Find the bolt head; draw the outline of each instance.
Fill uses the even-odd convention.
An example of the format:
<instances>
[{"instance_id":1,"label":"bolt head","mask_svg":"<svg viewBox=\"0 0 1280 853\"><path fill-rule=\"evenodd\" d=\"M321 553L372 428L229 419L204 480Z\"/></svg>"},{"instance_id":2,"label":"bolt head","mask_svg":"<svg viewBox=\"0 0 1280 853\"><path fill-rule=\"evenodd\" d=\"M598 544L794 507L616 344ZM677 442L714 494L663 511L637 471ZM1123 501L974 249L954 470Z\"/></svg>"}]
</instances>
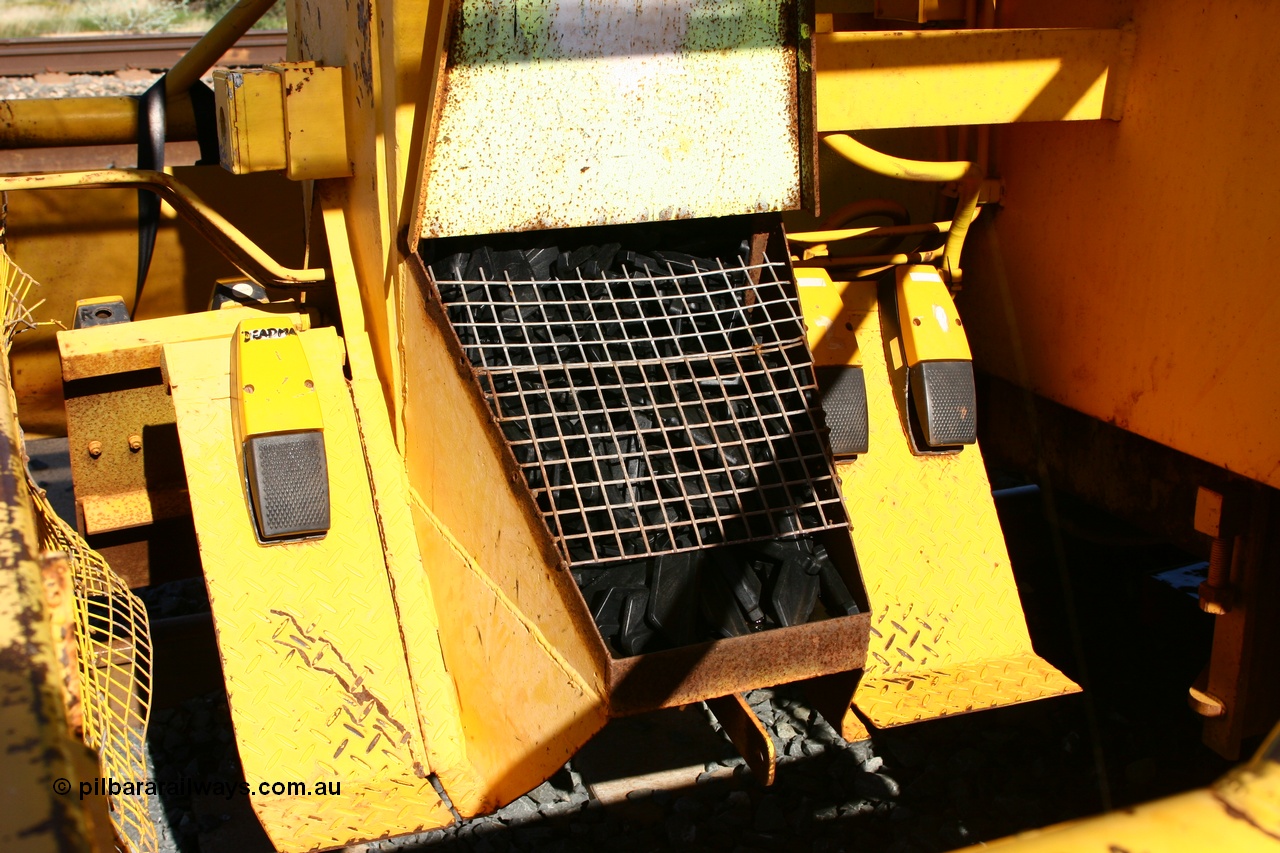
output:
<instances>
[{"instance_id":1,"label":"bolt head","mask_svg":"<svg viewBox=\"0 0 1280 853\"><path fill-rule=\"evenodd\" d=\"M1223 615L1231 610L1234 602L1233 590L1229 587L1214 587L1205 582L1198 587L1200 608L1204 611L1216 616Z\"/></svg>"}]
</instances>

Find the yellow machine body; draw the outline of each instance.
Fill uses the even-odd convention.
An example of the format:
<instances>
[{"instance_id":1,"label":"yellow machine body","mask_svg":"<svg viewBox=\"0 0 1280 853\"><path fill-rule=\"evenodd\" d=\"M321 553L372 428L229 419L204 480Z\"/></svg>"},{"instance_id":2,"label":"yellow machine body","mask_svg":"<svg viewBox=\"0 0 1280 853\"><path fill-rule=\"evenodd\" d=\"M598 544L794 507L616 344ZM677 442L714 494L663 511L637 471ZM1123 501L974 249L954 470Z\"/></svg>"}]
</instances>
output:
<instances>
[{"instance_id":1,"label":"yellow machine body","mask_svg":"<svg viewBox=\"0 0 1280 853\"><path fill-rule=\"evenodd\" d=\"M84 544L72 558L111 564L120 600L151 577L144 546L104 561L89 548L106 534L163 535L164 524L185 525L207 587L236 738L256 814L277 849L307 853L445 825L499 808L546 780L612 717L708 700L764 780L776 759L739 696L755 688L797 681L846 739L881 728L1067 694L1080 688L1033 650L984 464L991 447L922 448L911 436L907 373L922 362L964 362L1269 486L1280 485L1274 436L1275 388L1255 380L1276 359L1266 281L1247 252L1265 244L1268 193L1280 184L1235 116L1276 112L1222 55L1264 62L1280 13L1237 4L1247 24L1218 9L1208 32L1192 3L1002 3L1002 26L886 31L841 15L778 16L805 6L750 0L734 15L695 0L605 11L585 0L580 11L634 33L635 53L533 15L523 41L504 24L541 8L524 0L463 4L503 22L498 45L468 33L446 3L291 1L289 63L215 76L223 164L144 174L131 169L0 175L10 198L9 250L47 290L14 309L11 328L69 319L78 301L134 291L134 190L151 187L166 198L152 271L127 324L19 335L10 360L17 412L0 412L5 452L20 458L17 416L30 433L70 435ZM506 442L416 246L418 239L786 211L797 301L815 367L862 370L869 445L834 464L849 525L830 535L853 555L848 581L861 612L654 655L612 658ZM1224 580L1244 602L1223 615L1213 663L1198 694L1218 715L1213 743L1226 754L1271 722L1266 690L1244 691L1275 588L1261 569L1277 545L1265 532L1277 506L1265 491L1242 516L1227 489L1209 536L1236 549ZM83 775L61 723L70 697L40 671L63 672L37 592L29 543L0 584L0 641L23 641L34 675L8 685L48 710L12 723L50 747L22 767L32 814L49 810L47 777ZM322 431L331 514L325 535L266 543L256 533L242 454L249 438ZM9 103L0 113L0 147L130 143L138 114L133 100ZM1274 763L1250 765L1251 781L1109 817L1098 837L1190 840L1209 832L1224 797L1273 791ZM821 223L814 208L820 176L825 205L920 184L945 185L958 200L952 220L860 229ZM583 88L606 92L608 127L573 130L547 111L520 133L486 126L488 110L520 111L489 96L520 84L580 110ZM170 141L194 138L186 84L208 69L211 46L242 31L270 0L243 0L170 77ZM237 272L267 287L269 304L207 311L212 283ZM13 464L11 528L33 543L32 506ZM900 133L915 160L879 154L845 132ZM1166 143L1177 127L1216 153L1187 166ZM922 237L919 246L851 257L845 241ZM927 22L959 3L891 4L885 16ZM609 136L634 110L661 144ZM281 779L342 786L325 797L270 790ZM103 828L105 818L86 810L66 818L77 840ZM1082 827L1015 842L1036 850L1091 849L1055 846ZM1275 849L1253 826L1231 826L1243 850ZM1212 79L1168 73L1189 52L1214 73ZM961 125L952 159L928 129ZM1268 191L1231 189L1243 161ZM768 117L766 137L741 132L743 114ZM534 191L545 172L560 177L549 202ZM97 708L105 716L130 703L118 696ZM1222 251L1200 229L1232 235Z\"/></svg>"},{"instance_id":2,"label":"yellow machine body","mask_svg":"<svg viewBox=\"0 0 1280 853\"><path fill-rule=\"evenodd\" d=\"M898 317L902 338L902 349L906 364L911 367L924 361L970 361L972 357L959 314L939 271L931 266L902 266L896 270L896 288Z\"/></svg>"},{"instance_id":3,"label":"yellow machine body","mask_svg":"<svg viewBox=\"0 0 1280 853\"><path fill-rule=\"evenodd\" d=\"M1112 853L1117 850L1151 850L1166 853L1194 853L1211 850L1231 851L1235 853L1272 853L1280 843L1280 729L1276 730L1252 760L1236 769L1210 787L1093 818L1029 832L1004 840L967 848L962 853L992 850L1002 853Z\"/></svg>"},{"instance_id":4,"label":"yellow machine body","mask_svg":"<svg viewBox=\"0 0 1280 853\"><path fill-rule=\"evenodd\" d=\"M266 318L242 320L235 330L232 369L233 395L237 433L241 440L251 436L324 429L321 409L305 351L298 333L291 323Z\"/></svg>"}]
</instances>

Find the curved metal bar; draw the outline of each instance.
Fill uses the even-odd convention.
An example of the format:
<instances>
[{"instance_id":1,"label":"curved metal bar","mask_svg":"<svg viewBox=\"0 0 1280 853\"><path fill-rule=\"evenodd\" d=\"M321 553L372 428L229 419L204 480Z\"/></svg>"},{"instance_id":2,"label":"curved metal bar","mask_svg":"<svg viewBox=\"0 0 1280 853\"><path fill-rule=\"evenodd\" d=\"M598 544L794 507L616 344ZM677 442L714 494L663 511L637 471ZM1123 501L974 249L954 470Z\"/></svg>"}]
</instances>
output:
<instances>
[{"instance_id":1,"label":"curved metal bar","mask_svg":"<svg viewBox=\"0 0 1280 853\"><path fill-rule=\"evenodd\" d=\"M106 169L90 171L0 176L0 191L84 188L115 188L126 187L150 190L167 202L244 274L261 284L295 288L318 284L326 280L328 274L322 269L290 269L279 264L237 228L180 182L163 172L144 170Z\"/></svg>"},{"instance_id":2,"label":"curved metal bar","mask_svg":"<svg viewBox=\"0 0 1280 853\"><path fill-rule=\"evenodd\" d=\"M895 157L875 150L845 134L834 134L823 138L839 154L855 164L875 173L904 180L928 182L959 182L959 202L950 227L942 259L944 271L954 285L961 280L960 255L968 229L977 211L977 204L984 175L979 164L966 161L934 162Z\"/></svg>"},{"instance_id":3,"label":"curved metal bar","mask_svg":"<svg viewBox=\"0 0 1280 853\"><path fill-rule=\"evenodd\" d=\"M231 47L275 4L276 0L239 0L166 74L166 93L170 98L183 96Z\"/></svg>"}]
</instances>

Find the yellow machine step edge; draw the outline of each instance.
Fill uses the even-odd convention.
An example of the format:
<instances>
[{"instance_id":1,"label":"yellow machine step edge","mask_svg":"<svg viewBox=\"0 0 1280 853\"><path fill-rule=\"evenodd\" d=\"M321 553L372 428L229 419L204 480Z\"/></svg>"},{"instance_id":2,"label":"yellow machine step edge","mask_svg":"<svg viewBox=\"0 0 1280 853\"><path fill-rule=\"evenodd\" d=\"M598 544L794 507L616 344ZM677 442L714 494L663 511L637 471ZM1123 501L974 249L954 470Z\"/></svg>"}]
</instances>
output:
<instances>
[{"instance_id":1,"label":"yellow machine step edge","mask_svg":"<svg viewBox=\"0 0 1280 853\"><path fill-rule=\"evenodd\" d=\"M166 344L163 360L173 397L195 521L235 731L253 807L276 848L287 853L300 853L445 825L453 819L432 786L376 519L353 407L342 370L342 344L330 328L300 335L324 415L331 494L335 495L330 529L324 538L263 546L256 539L234 446L229 393L230 339ZM271 784L301 782L307 795L274 795ZM340 792L311 796L318 783Z\"/></svg>"},{"instance_id":2,"label":"yellow machine step edge","mask_svg":"<svg viewBox=\"0 0 1280 853\"><path fill-rule=\"evenodd\" d=\"M874 282L834 282L824 269L796 269L810 345L820 362L831 364L856 356L866 373L870 435L870 451L836 466L872 611L872 633L867 666L853 701L874 725L884 727L1079 691L1077 686L1033 652L980 451L975 444L954 455L913 455L889 381L906 366L898 340L884 344ZM867 736L861 722L847 714L843 734L851 740Z\"/></svg>"}]
</instances>

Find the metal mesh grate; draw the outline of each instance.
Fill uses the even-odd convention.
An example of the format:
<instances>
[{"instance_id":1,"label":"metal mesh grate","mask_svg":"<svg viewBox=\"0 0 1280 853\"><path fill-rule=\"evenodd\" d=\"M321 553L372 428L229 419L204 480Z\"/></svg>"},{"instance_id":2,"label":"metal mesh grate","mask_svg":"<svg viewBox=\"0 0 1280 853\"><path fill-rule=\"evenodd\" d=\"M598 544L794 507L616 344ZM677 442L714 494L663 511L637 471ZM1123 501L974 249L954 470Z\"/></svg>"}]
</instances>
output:
<instances>
[{"instance_id":1,"label":"metal mesh grate","mask_svg":"<svg viewBox=\"0 0 1280 853\"><path fill-rule=\"evenodd\" d=\"M689 550L843 526L847 521L819 426L817 394L798 303L784 263L735 264L659 255L659 259L631 260L599 278L577 276L533 281L518 278L538 250L532 250L520 264L464 262L466 255L432 266L441 299L537 502L568 561L578 565Z\"/></svg>"},{"instance_id":2,"label":"metal mesh grate","mask_svg":"<svg viewBox=\"0 0 1280 853\"><path fill-rule=\"evenodd\" d=\"M125 780L146 778L146 732L151 704L152 652L149 620L142 602L96 551L92 550L74 528L58 516L27 468L26 475L33 505L41 524L41 546L45 551L66 553L72 582L78 685L85 742L98 753L101 777ZM4 342L0 350L0 368L9 374L9 350L17 333L37 326L30 313L40 302L27 307L24 303L36 283L13 263L5 251L0 247L0 294L3 298ZM141 793L134 796L110 795L112 821L121 850L128 851L157 850L157 835L151 812L151 794ZM8 388L11 410L18 411L11 383Z\"/></svg>"}]
</instances>

